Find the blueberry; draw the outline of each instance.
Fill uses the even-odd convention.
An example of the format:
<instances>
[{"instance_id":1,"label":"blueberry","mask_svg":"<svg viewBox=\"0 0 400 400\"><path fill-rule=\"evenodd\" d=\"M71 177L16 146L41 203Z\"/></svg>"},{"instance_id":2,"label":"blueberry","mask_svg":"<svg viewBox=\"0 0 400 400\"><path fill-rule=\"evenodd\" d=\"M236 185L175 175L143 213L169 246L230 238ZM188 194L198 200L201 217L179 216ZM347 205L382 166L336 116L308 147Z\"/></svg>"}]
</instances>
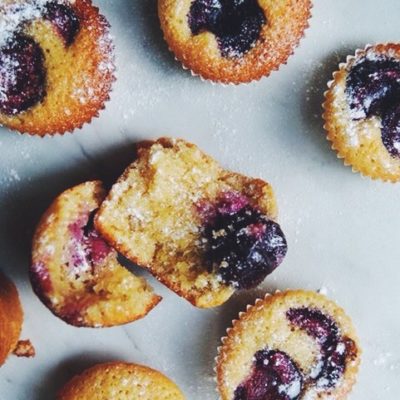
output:
<instances>
[{"instance_id":1,"label":"blueberry","mask_svg":"<svg viewBox=\"0 0 400 400\"><path fill-rule=\"evenodd\" d=\"M207 222L203 230L203 240L206 244L205 249L205 255L210 264L210 268L225 282L237 288L249 289L256 286L281 263L287 251L286 239L279 225L251 206L239 196L226 195L215 208L212 218Z\"/></svg>"},{"instance_id":2,"label":"blueberry","mask_svg":"<svg viewBox=\"0 0 400 400\"><path fill-rule=\"evenodd\" d=\"M22 34L17 34L8 40L7 44L0 49L0 112L9 115L14 115L26 110L38 103L45 97L45 87L46 75L43 52L39 45L31 38Z\"/></svg>"},{"instance_id":3,"label":"blueberry","mask_svg":"<svg viewBox=\"0 0 400 400\"><path fill-rule=\"evenodd\" d=\"M188 17L189 27L194 35L201 33L203 31L209 31L215 35L221 52L222 56L227 57L239 57L249 51L254 44L259 38L262 27L266 22L266 18L257 0L194 0L191 5Z\"/></svg>"},{"instance_id":4,"label":"blueberry","mask_svg":"<svg viewBox=\"0 0 400 400\"><path fill-rule=\"evenodd\" d=\"M355 64L350 71L346 80L346 94L352 113L352 118L356 120L368 118L374 116L380 117L382 121L382 141L389 153L394 157L400 157L400 127L399 123L400 117L400 62L396 60L381 56L374 59L364 58Z\"/></svg>"},{"instance_id":5,"label":"blueberry","mask_svg":"<svg viewBox=\"0 0 400 400\"><path fill-rule=\"evenodd\" d=\"M243 383L239 385L235 391L233 400L295 400L299 399L303 388L303 379L300 371L293 360L285 353L280 351L266 349L257 352L254 357L254 362L252 370L250 374Z\"/></svg>"},{"instance_id":6,"label":"blueberry","mask_svg":"<svg viewBox=\"0 0 400 400\"><path fill-rule=\"evenodd\" d=\"M61 4L57 2L51 2L46 5L46 9L44 14L44 18L50 21L53 25L58 33L63 39L66 45L68 46L72 44L80 28L80 22L78 17L73 9L69 6L65 4Z\"/></svg>"},{"instance_id":7,"label":"blueberry","mask_svg":"<svg viewBox=\"0 0 400 400\"><path fill-rule=\"evenodd\" d=\"M315 339L319 345L321 353L316 366L310 375L310 379L315 382L316 386L324 389L334 387L344 373L348 360L356 357L356 350L355 343L349 338L341 336L338 326L331 318L320 311L321 310L304 308L292 308L286 312L286 316L291 324L295 327L306 331L306 333Z\"/></svg>"}]
</instances>

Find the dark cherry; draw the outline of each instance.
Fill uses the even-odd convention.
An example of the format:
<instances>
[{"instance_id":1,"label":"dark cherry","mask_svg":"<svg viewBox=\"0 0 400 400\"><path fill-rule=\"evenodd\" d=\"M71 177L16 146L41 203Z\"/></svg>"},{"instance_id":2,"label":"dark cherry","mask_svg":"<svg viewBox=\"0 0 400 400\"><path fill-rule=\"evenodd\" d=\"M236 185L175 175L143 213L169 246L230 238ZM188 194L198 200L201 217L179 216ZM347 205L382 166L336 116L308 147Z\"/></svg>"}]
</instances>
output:
<instances>
[{"instance_id":1,"label":"dark cherry","mask_svg":"<svg viewBox=\"0 0 400 400\"><path fill-rule=\"evenodd\" d=\"M303 308L292 308L287 311L286 315L291 324L295 327L306 331L306 333L315 339L320 346L321 354L316 367L313 371L310 377L319 388L329 388L334 387L345 371L346 364L350 358L354 358L356 354L355 344L350 338L342 337L336 323L328 316L317 309L310 309L305 307Z\"/></svg>"},{"instance_id":2,"label":"dark cherry","mask_svg":"<svg viewBox=\"0 0 400 400\"><path fill-rule=\"evenodd\" d=\"M382 140L389 153L394 157L400 157L400 128L399 124L400 116L400 62L396 60L381 56L374 59L364 58L354 65L348 75L346 82L346 93L349 104L353 114L352 119L357 120L367 118L373 116L379 116L382 120Z\"/></svg>"},{"instance_id":3,"label":"dark cherry","mask_svg":"<svg viewBox=\"0 0 400 400\"><path fill-rule=\"evenodd\" d=\"M234 400L296 400L300 398L303 386L303 380L302 375L295 363L287 354L281 351L265 349L257 352L254 357L255 359L251 373L246 379L235 391L234 396Z\"/></svg>"},{"instance_id":4,"label":"dark cherry","mask_svg":"<svg viewBox=\"0 0 400 400\"><path fill-rule=\"evenodd\" d=\"M44 18L50 21L53 25L58 33L63 39L66 45L68 46L72 44L80 28L80 22L78 17L75 11L69 6L65 4L61 4L54 1L47 4L45 9Z\"/></svg>"},{"instance_id":5,"label":"dark cherry","mask_svg":"<svg viewBox=\"0 0 400 400\"><path fill-rule=\"evenodd\" d=\"M43 52L39 45L31 38L22 34L17 34L9 39L6 45L0 49L0 112L9 115L14 115L19 113L25 111L42 100L45 95L45 87L46 75Z\"/></svg>"},{"instance_id":6,"label":"dark cherry","mask_svg":"<svg viewBox=\"0 0 400 400\"><path fill-rule=\"evenodd\" d=\"M394 157L400 157L400 91L399 93L399 100L397 104L390 109L383 115L382 122L382 140L386 148L390 154Z\"/></svg>"},{"instance_id":7,"label":"dark cherry","mask_svg":"<svg viewBox=\"0 0 400 400\"><path fill-rule=\"evenodd\" d=\"M87 220L81 219L69 225L69 229L73 239L70 248L72 262L72 266L78 273L82 265L90 264L93 267L99 264L109 255L112 250L110 246L105 242L95 229L93 221L97 209L89 215Z\"/></svg>"},{"instance_id":8,"label":"dark cherry","mask_svg":"<svg viewBox=\"0 0 400 400\"><path fill-rule=\"evenodd\" d=\"M210 264L210 269L217 273L223 281L232 285L237 288L249 289L256 286L281 263L287 251L287 245L285 237L279 225L269 219L259 211L249 205L247 199L239 194L230 192L222 195L217 205L213 208L202 207L203 215L205 209L207 218L203 231L206 258Z\"/></svg>"},{"instance_id":9,"label":"dark cherry","mask_svg":"<svg viewBox=\"0 0 400 400\"><path fill-rule=\"evenodd\" d=\"M201 33L203 31L208 31L212 33L216 36L221 54L225 57L239 57L249 51L254 44L259 38L262 27L266 22L266 18L257 0L194 0L191 5L188 17L189 27L194 35Z\"/></svg>"}]
</instances>

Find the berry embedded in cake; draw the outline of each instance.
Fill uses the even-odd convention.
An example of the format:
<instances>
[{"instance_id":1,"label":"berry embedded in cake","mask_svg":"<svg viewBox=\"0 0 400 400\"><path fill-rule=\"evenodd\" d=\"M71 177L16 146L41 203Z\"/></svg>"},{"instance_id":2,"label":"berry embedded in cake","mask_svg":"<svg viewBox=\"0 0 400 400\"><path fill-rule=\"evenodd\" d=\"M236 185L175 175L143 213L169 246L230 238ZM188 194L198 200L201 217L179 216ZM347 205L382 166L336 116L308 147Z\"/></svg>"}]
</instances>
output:
<instances>
[{"instance_id":1,"label":"berry embedded in cake","mask_svg":"<svg viewBox=\"0 0 400 400\"><path fill-rule=\"evenodd\" d=\"M360 59L351 69L346 80L346 94L350 106L352 118L356 120L365 119L374 116L380 117L382 125L382 141L390 154L394 157L400 157L400 60L385 56L367 56Z\"/></svg>"},{"instance_id":2,"label":"berry embedded in cake","mask_svg":"<svg viewBox=\"0 0 400 400\"><path fill-rule=\"evenodd\" d=\"M202 235L205 252L205 260L210 263L211 270L219 276L223 282L227 283L238 289L247 289L255 287L263 281L267 275L279 266L286 254L287 246L285 237L279 225L250 205L247 198L236 192L223 192L219 198L216 205L214 214L205 224Z\"/></svg>"},{"instance_id":3,"label":"berry embedded in cake","mask_svg":"<svg viewBox=\"0 0 400 400\"><path fill-rule=\"evenodd\" d=\"M0 50L0 112L7 115L16 115L28 109L38 103L45 97L46 91L46 76L43 51L39 45L30 37L22 34L15 34Z\"/></svg>"},{"instance_id":4,"label":"berry embedded in cake","mask_svg":"<svg viewBox=\"0 0 400 400\"><path fill-rule=\"evenodd\" d=\"M136 264L148 269L154 276L178 294L199 307L213 307L224 303L236 290L255 287L282 262L287 250L286 239L276 220L276 204L271 186L266 182L228 171L194 145L179 139L162 138L154 142L141 143L138 147L138 159L131 164L113 187L97 213L95 220L96 228L106 240L122 254Z\"/></svg>"},{"instance_id":5,"label":"berry embedded in cake","mask_svg":"<svg viewBox=\"0 0 400 400\"><path fill-rule=\"evenodd\" d=\"M108 245L96 230L93 223L94 216L106 194L100 181L84 183L66 191L57 198L43 216L38 226L33 240L32 259L30 275L34 291L47 307L56 315L67 323L77 326L96 327L120 325L144 317L161 299L152 290L143 278L136 277L118 262L116 251Z\"/></svg>"},{"instance_id":6,"label":"berry embedded in cake","mask_svg":"<svg viewBox=\"0 0 400 400\"><path fill-rule=\"evenodd\" d=\"M98 115L108 99L114 77L114 65L113 46L109 32L109 24L89 0L21 0L14 2L10 1L0 5L0 124L23 133L42 135L64 133L80 127Z\"/></svg>"},{"instance_id":7,"label":"berry embedded in cake","mask_svg":"<svg viewBox=\"0 0 400 400\"><path fill-rule=\"evenodd\" d=\"M334 80L330 82L324 105L324 116L328 139L332 142L332 146L344 160L346 165L351 165L353 169L373 178L394 182L400 181L400 45L392 43L369 46L364 50L357 50L355 57L349 57L346 64L340 64L340 70L334 73Z\"/></svg>"},{"instance_id":8,"label":"berry embedded in cake","mask_svg":"<svg viewBox=\"0 0 400 400\"><path fill-rule=\"evenodd\" d=\"M297 366L287 354L281 351L265 349L257 352L254 356L252 371L245 381L235 390L233 400L294 400L299 398L303 384L303 377Z\"/></svg>"},{"instance_id":9,"label":"berry embedded in cake","mask_svg":"<svg viewBox=\"0 0 400 400\"><path fill-rule=\"evenodd\" d=\"M310 0L279 0L275 1L243 0L158 0L159 17L166 41L178 60L188 69L205 79L226 84L237 84L259 79L278 69L281 64L285 63L298 44L308 26L312 5Z\"/></svg>"},{"instance_id":10,"label":"berry embedded in cake","mask_svg":"<svg viewBox=\"0 0 400 400\"><path fill-rule=\"evenodd\" d=\"M70 46L74 41L77 35L80 28L80 22L79 18L74 10L70 5L57 2L58 1L52 1L46 4L44 13L43 17L51 22L59 35L62 37L66 45L66 46Z\"/></svg>"},{"instance_id":11,"label":"berry embedded in cake","mask_svg":"<svg viewBox=\"0 0 400 400\"><path fill-rule=\"evenodd\" d=\"M217 361L217 375L218 387L222 400L312 400L345 399L354 384L360 361L360 350L355 332L350 319L346 316L341 308L321 294L300 290L293 290L266 296L264 300L259 300L244 313L240 314L239 318L227 332L227 337L223 338Z\"/></svg>"},{"instance_id":12,"label":"berry embedded in cake","mask_svg":"<svg viewBox=\"0 0 400 400\"><path fill-rule=\"evenodd\" d=\"M210 31L216 36L219 48L223 57L240 57L252 48L259 38L262 27L266 22L266 18L262 9L259 5L257 0L229 1L224 0L194 0L191 5L188 16L189 26L194 36L204 31Z\"/></svg>"}]
</instances>

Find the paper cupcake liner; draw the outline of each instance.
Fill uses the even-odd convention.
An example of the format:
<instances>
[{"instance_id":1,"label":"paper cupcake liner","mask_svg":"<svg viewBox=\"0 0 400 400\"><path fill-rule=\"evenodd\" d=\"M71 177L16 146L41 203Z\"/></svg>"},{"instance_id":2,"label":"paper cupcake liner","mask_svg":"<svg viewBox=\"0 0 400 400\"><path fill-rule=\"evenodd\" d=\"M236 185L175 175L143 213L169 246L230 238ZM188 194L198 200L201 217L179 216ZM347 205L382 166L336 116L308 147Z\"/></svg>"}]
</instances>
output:
<instances>
[{"instance_id":1,"label":"paper cupcake liner","mask_svg":"<svg viewBox=\"0 0 400 400\"><path fill-rule=\"evenodd\" d=\"M106 107L107 102L110 100L116 78L115 47L110 31L110 25L106 18L101 14L99 8L90 3L91 10L97 17L97 22L103 31L101 35L97 38L99 49L106 55L99 61L99 69L103 64L105 69L104 75L107 77L107 84L103 95L98 95L99 105L94 113L87 112L87 118L85 118L70 129L49 131L44 129L40 132L32 131L28 129L22 129L14 128L5 123L0 123L0 127L4 128L11 132L21 135L25 135L43 138L47 137L60 136L67 134L71 134L78 130L82 129L86 125L91 123L94 119L99 118L100 114ZM24 112L22 112L11 117L18 118L19 115L23 115ZM91 104L89 96L87 99L88 100L87 104ZM63 121L67 120L71 116L66 116ZM33 110L35 105L29 109L25 111ZM81 106L84 108L85 104Z\"/></svg>"},{"instance_id":2,"label":"paper cupcake liner","mask_svg":"<svg viewBox=\"0 0 400 400\"><path fill-rule=\"evenodd\" d=\"M218 379L219 371L219 366L225 357L224 347L232 331L235 327L242 319L246 315L254 310L262 310L266 305L265 300L280 293L285 293L298 290L299 289L292 289L288 288L284 290L276 290L272 293L267 293L262 297L256 298L253 304L248 304L244 311L239 312L237 318L232 320L231 325L226 330L226 335L220 339L221 345L217 347L217 355L214 360L214 381L216 386L215 389L220 396L220 384ZM347 378L347 385L344 385L337 397L337 399L345 399L347 395L355 385L357 381L357 375L361 361L362 354L362 350L359 344L359 340L357 335L354 331L354 327L352 327L354 338L357 344L358 356L358 363L353 375ZM338 311L351 321L350 317L346 313L342 307L337 304L337 302L331 299L325 294L321 293L321 289L320 290L314 291L326 298L328 302L333 302L335 305ZM315 391L317 397L319 392Z\"/></svg>"},{"instance_id":3,"label":"paper cupcake liner","mask_svg":"<svg viewBox=\"0 0 400 400\"><path fill-rule=\"evenodd\" d=\"M371 179L371 180L395 183L400 180L400 172L396 178L390 173L380 176L368 173L368 168L361 168L355 165L351 162L346 154L345 145L339 144L335 138L334 130L338 128L332 118L332 110L329 108L333 105L334 97L332 90L335 84L338 83L338 79L341 74L349 69L354 63L356 61L367 54L371 50L378 47L382 49L395 45L400 49L400 44L395 43L385 42L386 43L368 44L362 49L356 49L354 55L347 55L345 62L339 63L338 68L332 75L332 79L328 81L327 85L328 89L324 93L324 101L322 105L323 110L322 117L324 121L323 127L326 132L326 136L331 145L331 149L334 150L338 159L342 160L344 165L350 167L353 173L358 173L362 175L362 177Z\"/></svg>"},{"instance_id":4,"label":"paper cupcake liner","mask_svg":"<svg viewBox=\"0 0 400 400\"><path fill-rule=\"evenodd\" d=\"M309 14L301 36L294 44L291 48L291 50L283 60L283 61L278 64L274 66L267 72L254 77L249 80L245 81L231 82L227 82L220 80L215 80L208 78L204 77L200 72L196 72L187 65L186 65L183 57L179 58L176 53L172 48L169 42L166 37L164 30L162 28L164 41L167 43L168 50L173 54L175 61L179 62L183 70L189 71L192 76L200 78L204 82L209 83L213 85L218 85L224 87L245 86L251 83L260 81L261 79L269 77L273 73L278 71L283 66L287 65L288 61L292 57L302 41L306 38L306 33L310 26L310 22L313 17L312 10L313 12L313 3L310 3Z\"/></svg>"}]
</instances>

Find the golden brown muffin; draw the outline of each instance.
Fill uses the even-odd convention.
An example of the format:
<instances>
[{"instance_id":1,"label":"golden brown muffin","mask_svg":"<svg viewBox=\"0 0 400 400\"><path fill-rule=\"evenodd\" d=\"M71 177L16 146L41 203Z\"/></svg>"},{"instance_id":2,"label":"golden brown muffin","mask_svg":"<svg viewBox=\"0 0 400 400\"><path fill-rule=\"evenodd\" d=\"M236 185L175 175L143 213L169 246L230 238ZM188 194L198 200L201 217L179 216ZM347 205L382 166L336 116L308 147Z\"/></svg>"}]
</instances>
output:
<instances>
[{"instance_id":1,"label":"golden brown muffin","mask_svg":"<svg viewBox=\"0 0 400 400\"><path fill-rule=\"evenodd\" d=\"M94 214L105 197L105 192L100 181L94 181L81 184L70 189L58 196L40 220L33 239L32 260L30 275L34 291L48 308L56 315L68 323L76 326L97 327L120 325L144 317L161 299L153 291L143 278L137 277L118 263L116 251L107 245L95 229L93 225Z\"/></svg>"},{"instance_id":2,"label":"golden brown muffin","mask_svg":"<svg viewBox=\"0 0 400 400\"><path fill-rule=\"evenodd\" d=\"M95 220L96 228L108 242L126 257L140 266L147 268L158 279L178 294L198 307L212 307L222 304L234 293L235 289L254 287L279 265L286 253L286 240L279 226L275 221L277 210L273 189L268 183L225 170L213 159L202 152L198 147L183 140L163 138L155 142L139 144L137 160L126 169L101 206Z\"/></svg>"},{"instance_id":3,"label":"golden brown muffin","mask_svg":"<svg viewBox=\"0 0 400 400\"><path fill-rule=\"evenodd\" d=\"M159 372L144 366L119 362L112 362L114 363L99 364L85 371L80 375L76 376L63 387L57 396L57 400L185 400L184 396L175 383Z\"/></svg>"},{"instance_id":4,"label":"golden brown muffin","mask_svg":"<svg viewBox=\"0 0 400 400\"><path fill-rule=\"evenodd\" d=\"M0 272L0 366L4 363L9 354L16 348L21 332L23 320L23 312L17 290L14 284L10 281Z\"/></svg>"},{"instance_id":5,"label":"golden brown muffin","mask_svg":"<svg viewBox=\"0 0 400 400\"><path fill-rule=\"evenodd\" d=\"M298 44L308 26L312 4L310 0L246 0L238 2L219 0L158 0L159 17L166 41L178 60L195 74L216 82L237 84L259 79L278 69L281 64L285 63Z\"/></svg>"},{"instance_id":6,"label":"golden brown muffin","mask_svg":"<svg viewBox=\"0 0 400 400\"><path fill-rule=\"evenodd\" d=\"M6 2L0 5L0 124L23 133L40 135L62 133L81 127L95 117L108 99L114 77L113 47L109 32L109 24L90 0L20 0Z\"/></svg>"},{"instance_id":7,"label":"golden brown muffin","mask_svg":"<svg viewBox=\"0 0 400 400\"><path fill-rule=\"evenodd\" d=\"M400 181L400 45L392 43L368 46L363 50L358 50L354 56L348 57L346 63L339 64L339 70L334 73L333 80L328 84L329 88L325 95L324 111L325 127L328 139L332 142L332 148L337 151L338 157L344 159L345 165L351 165L354 172L359 172L374 179L395 182Z\"/></svg>"},{"instance_id":8,"label":"golden brown muffin","mask_svg":"<svg viewBox=\"0 0 400 400\"><path fill-rule=\"evenodd\" d=\"M266 296L263 300L259 299L235 320L223 339L217 360L217 377L218 387L222 400L312 400L345 399L355 382L360 360L361 352L356 334L352 322L342 309L324 296L311 291L297 290L291 290Z\"/></svg>"}]
</instances>

